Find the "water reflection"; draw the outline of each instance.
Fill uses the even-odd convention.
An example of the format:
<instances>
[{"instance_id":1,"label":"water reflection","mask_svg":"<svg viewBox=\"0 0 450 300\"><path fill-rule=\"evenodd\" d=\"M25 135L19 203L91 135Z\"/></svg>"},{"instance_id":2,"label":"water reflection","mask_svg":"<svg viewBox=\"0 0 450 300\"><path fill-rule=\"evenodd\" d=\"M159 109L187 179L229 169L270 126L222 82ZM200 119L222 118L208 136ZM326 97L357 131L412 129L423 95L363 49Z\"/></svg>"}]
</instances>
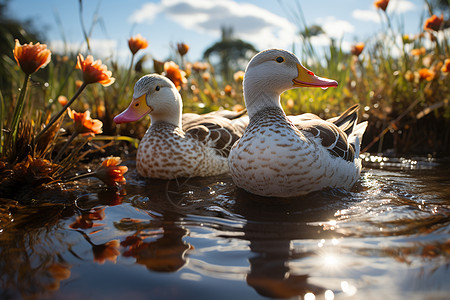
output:
<instances>
[{"instance_id":1,"label":"water reflection","mask_svg":"<svg viewBox=\"0 0 450 300\"><path fill-rule=\"evenodd\" d=\"M315 250L302 249L293 245L294 240L325 238L332 238L336 236L333 231L325 231L317 227L309 226L309 222L319 221L332 219L337 208L342 205L344 199L348 194L337 191L331 191L321 192L297 199L268 199L250 194L242 190L238 190L236 194L236 202L232 209L234 213L242 215L247 221L243 229L244 239L250 242L250 249L253 254L249 259L250 271L247 275L246 282L262 296L273 298L289 298L297 296L311 297L315 295L324 294L327 290L326 286L313 284L309 280L308 270L292 270L289 264L294 261L298 262L316 255ZM330 292L328 292L328 298L330 298Z\"/></svg>"},{"instance_id":2,"label":"water reflection","mask_svg":"<svg viewBox=\"0 0 450 300\"><path fill-rule=\"evenodd\" d=\"M408 298L443 297L449 290L445 279L449 276L450 186L448 169L391 170L386 163L382 169L366 169L357 186L350 192L335 190L320 192L296 199L265 199L235 188L229 176L173 181L150 180L139 177L131 166L127 179L128 183L123 190L108 189L89 182L55 204L37 204L33 207L23 207L8 200L0 201L0 299L40 298L63 299L68 292L74 298L125 295L131 291L143 296L150 289L157 290L159 296L165 296L166 288L174 292L165 298L183 295L211 298L256 297L279 298L328 299L353 297L362 298ZM98 286L115 281L119 284L100 290Z\"/></svg>"},{"instance_id":3,"label":"water reflection","mask_svg":"<svg viewBox=\"0 0 450 300\"><path fill-rule=\"evenodd\" d=\"M7 199L0 199L2 220L1 224L0 245L0 299L17 299L29 297L39 297L60 287L60 282L70 277L70 264L66 262L62 255L72 245L70 241L61 244L60 238L62 238L58 222L61 218L65 218L74 214L74 209L61 204L43 204L32 207L16 204ZM9 222L4 222L6 214Z\"/></svg>"},{"instance_id":4,"label":"water reflection","mask_svg":"<svg viewBox=\"0 0 450 300\"><path fill-rule=\"evenodd\" d=\"M295 200L277 199L276 201L253 195L241 190L228 189L228 193L217 193L221 196L214 197L208 187L218 183L212 179L209 185L204 179L201 185L195 180L184 183L155 180L146 180L144 190L141 185L134 187L130 198L133 206L148 211L151 221L133 220L127 219L115 224L117 229L134 232L121 242L126 249L123 255L135 257L136 263L145 265L151 271L174 272L185 266L207 276L215 276L223 278L223 266L202 263L194 258L190 266L189 258L193 249L184 239L189 233L182 224L198 224L209 225L219 230L220 238L228 238L247 241L251 252L248 259L249 269L236 266L227 266L228 271L238 278L240 272L247 283L259 294L266 297L287 298L297 296L325 294L327 287L310 283L308 272L292 272L289 264L316 255L314 250L304 251L291 245L294 240L323 238L328 239L338 236L330 229L307 225L312 222L334 219L335 211L346 205L346 199L351 202L349 193L333 190L318 193ZM235 223L220 222L216 219L205 219L205 215L212 218L228 218ZM198 201L203 196L209 197L207 201ZM216 189L231 183L222 183ZM328 299L332 299L330 295L331 291L327 292ZM244 226L233 226L241 222ZM211 238L218 238L216 234Z\"/></svg>"},{"instance_id":5,"label":"water reflection","mask_svg":"<svg viewBox=\"0 0 450 300\"><path fill-rule=\"evenodd\" d=\"M121 244L126 249L123 255L127 257L134 257L137 263L146 266L148 270L159 272L176 272L187 263L187 253L192 247L182 239L189 233L182 225L183 216L179 214L176 203L179 196L168 190L170 181L158 180L147 180L145 187L146 191L141 191L140 195L134 198L132 202L135 207L148 211L151 217L150 221L144 221L129 219L123 219L119 222L115 224L116 228L128 231L133 231L133 234L127 236ZM161 214L155 214L150 212L156 212Z\"/></svg>"}]
</instances>

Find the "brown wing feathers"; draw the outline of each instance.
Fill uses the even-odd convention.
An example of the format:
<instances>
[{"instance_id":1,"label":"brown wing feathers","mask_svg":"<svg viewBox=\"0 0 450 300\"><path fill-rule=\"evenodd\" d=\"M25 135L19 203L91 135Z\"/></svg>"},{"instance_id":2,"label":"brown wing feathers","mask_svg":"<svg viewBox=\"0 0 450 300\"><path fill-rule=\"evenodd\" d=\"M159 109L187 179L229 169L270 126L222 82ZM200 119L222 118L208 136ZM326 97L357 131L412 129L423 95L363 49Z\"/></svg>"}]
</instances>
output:
<instances>
[{"instance_id":1,"label":"brown wing feathers","mask_svg":"<svg viewBox=\"0 0 450 300\"><path fill-rule=\"evenodd\" d=\"M348 161L353 161L355 153L353 145L349 144L347 140L348 135L352 132L354 125L357 120L357 111L360 106L356 104L345 111L339 116L325 121L319 118L312 118L308 117L309 120L298 122L295 126L306 135L318 138L321 140L321 144L334 156L342 158Z\"/></svg>"},{"instance_id":2,"label":"brown wing feathers","mask_svg":"<svg viewBox=\"0 0 450 300\"><path fill-rule=\"evenodd\" d=\"M210 142L210 144L221 156L227 157L234 142L240 138L241 134L233 125L229 117L232 114L228 114L226 118L218 114L210 113L212 114L200 115L197 118L191 117L189 121L183 124L183 130L188 135L190 135L200 141L206 143ZM241 114L236 114L233 116L238 116Z\"/></svg>"}]
</instances>

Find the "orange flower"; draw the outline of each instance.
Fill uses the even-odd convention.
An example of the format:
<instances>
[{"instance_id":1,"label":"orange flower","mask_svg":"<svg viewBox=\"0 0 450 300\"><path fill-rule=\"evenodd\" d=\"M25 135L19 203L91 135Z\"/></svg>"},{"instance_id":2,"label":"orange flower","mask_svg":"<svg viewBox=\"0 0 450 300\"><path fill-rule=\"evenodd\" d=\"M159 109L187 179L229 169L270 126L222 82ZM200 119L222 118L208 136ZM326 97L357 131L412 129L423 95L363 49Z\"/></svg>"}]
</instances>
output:
<instances>
[{"instance_id":1,"label":"orange flower","mask_svg":"<svg viewBox=\"0 0 450 300\"><path fill-rule=\"evenodd\" d=\"M429 81L433 80L435 76L435 72L431 70L426 68L423 68L419 70L419 76L420 80L426 79L425 80Z\"/></svg>"},{"instance_id":2,"label":"orange flower","mask_svg":"<svg viewBox=\"0 0 450 300\"><path fill-rule=\"evenodd\" d=\"M204 62L194 62L193 66L192 64L192 69L197 72L202 72L207 70L209 66L209 64Z\"/></svg>"},{"instance_id":3,"label":"orange flower","mask_svg":"<svg viewBox=\"0 0 450 300\"><path fill-rule=\"evenodd\" d=\"M450 71L450 59L446 59L443 66L442 65L441 71L445 73L449 73Z\"/></svg>"},{"instance_id":4,"label":"orange flower","mask_svg":"<svg viewBox=\"0 0 450 300\"><path fill-rule=\"evenodd\" d=\"M359 56L362 52L365 46L366 45L362 42L358 43L354 45L352 45L351 49L351 53L356 56Z\"/></svg>"},{"instance_id":5,"label":"orange flower","mask_svg":"<svg viewBox=\"0 0 450 300\"><path fill-rule=\"evenodd\" d=\"M236 82L242 82L244 78L245 72L243 71L236 71L238 72L234 73L233 77Z\"/></svg>"},{"instance_id":6,"label":"orange flower","mask_svg":"<svg viewBox=\"0 0 450 300\"><path fill-rule=\"evenodd\" d=\"M83 81L81 80L76 80L75 83L76 89L78 89L83 85Z\"/></svg>"},{"instance_id":7,"label":"orange flower","mask_svg":"<svg viewBox=\"0 0 450 300\"><path fill-rule=\"evenodd\" d=\"M15 41L15 47L13 52L15 59L22 70L25 74L29 75L35 72L40 68L44 68L51 60L51 51L46 48L48 47L44 44L37 43L34 45L32 43L21 45L17 39Z\"/></svg>"},{"instance_id":8,"label":"orange flower","mask_svg":"<svg viewBox=\"0 0 450 300\"><path fill-rule=\"evenodd\" d=\"M232 94L233 89L231 85L227 84L224 88L224 93L229 96Z\"/></svg>"},{"instance_id":9,"label":"orange flower","mask_svg":"<svg viewBox=\"0 0 450 300\"><path fill-rule=\"evenodd\" d=\"M93 245L92 248L94 256L94 261L98 262L100 264L104 264L106 260L108 260L114 263L116 262L117 258L117 257L120 253L119 248L120 245L119 240L112 240L108 242L103 244L97 245Z\"/></svg>"},{"instance_id":10,"label":"orange flower","mask_svg":"<svg viewBox=\"0 0 450 300\"><path fill-rule=\"evenodd\" d=\"M146 39L144 38L139 34L134 37L131 37L128 41L129 48L133 55L137 53L139 50L144 49L148 47L148 43Z\"/></svg>"},{"instance_id":11,"label":"orange flower","mask_svg":"<svg viewBox=\"0 0 450 300\"><path fill-rule=\"evenodd\" d=\"M111 71L108 71L106 66L102 64L101 60L94 61L92 56L90 55L87 56L85 60L81 54L78 54L76 68L82 70L83 74L83 80L85 84L96 83L98 82L104 86L108 86L115 82L115 78L111 77L112 74Z\"/></svg>"},{"instance_id":12,"label":"orange flower","mask_svg":"<svg viewBox=\"0 0 450 300\"><path fill-rule=\"evenodd\" d=\"M169 78L175 85L178 89L180 89L182 84L187 82L185 75L185 72L179 69L179 66L172 61L168 62L167 61L164 65L165 76Z\"/></svg>"},{"instance_id":13,"label":"orange flower","mask_svg":"<svg viewBox=\"0 0 450 300\"><path fill-rule=\"evenodd\" d=\"M54 263L48 267L48 272L50 276L51 276L53 280L50 284L46 286L48 290L57 291L60 287L60 281L65 280L70 278L71 274L70 268L71 267L66 264L60 263Z\"/></svg>"},{"instance_id":14,"label":"orange flower","mask_svg":"<svg viewBox=\"0 0 450 300\"><path fill-rule=\"evenodd\" d=\"M443 24L444 21L443 16L442 14L441 17L437 17L436 15L432 15L431 17L426 20L424 26L424 30L429 30L438 31L441 29L441 25Z\"/></svg>"},{"instance_id":15,"label":"orange flower","mask_svg":"<svg viewBox=\"0 0 450 300\"><path fill-rule=\"evenodd\" d=\"M178 53L182 56L186 55L189 49L189 46L187 44L183 43L178 43L177 46Z\"/></svg>"},{"instance_id":16,"label":"orange flower","mask_svg":"<svg viewBox=\"0 0 450 300\"><path fill-rule=\"evenodd\" d=\"M103 226L103 224L94 224L94 221L103 220L105 217L105 211L104 213L105 208L94 208L93 210L89 211L89 213L81 215L82 216L77 216L76 220L71 224L69 226L70 228L75 229L81 228L82 229L88 229L94 227Z\"/></svg>"},{"instance_id":17,"label":"orange flower","mask_svg":"<svg viewBox=\"0 0 450 300\"><path fill-rule=\"evenodd\" d=\"M78 113L74 110L69 109L68 107L68 113L70 118L74 120L75 131L80 134L87 135L93 135L102 133L102 128L101 130L103 123L99 120L90 118L90 111L86 111L83 113Z\"/></svg>"},{"instance_id":18,"label":"orange flower","mask_svg":"<svg viewBox=\"0 0 450 300\"><path fill-rule=\"evenodd\" d=\"M63 106L65 106L68 102L68 100L66 96L62 95L60 95L57 99L58 102Z\"/></svg>"},{"instance_id":19,"label":"orange flower","mask_svg":"<svg viewBox=\"0 0 450 300\"><path fill-rule=\"evenodd\" d=\"M232 109L233 111L238 112L242 111L246 108L242 105L240 104L235 104Z\"/></svg>"},{"instance_id":20,"label":"orange flower","mask_svg":"<svg viewBox=\"0 0 450 300\"><path fill-rule=\"evenodd\" d=\"M129 170L126 166L117 166L121 163L121 159L118 157L109 157L103 161L100 167L95 171L94 175L101 180L107 185L112 186L122 183L126 183L126 180L123 175Z\"/></svg>"},{"instance_id":21,"label":"orange flower","mask_svg":"<svg viewBox=\"0 0 450 300\"><path fill-rule=\"evenodd\" d=\"M202 79L205 81L209 81L211 78L211 74L209 72L206 72L202 73Z\"/></svg>"},{"instance_id":22,"label":"orange flower","mask_svg":"<svg viewBox=\"0 0 450 300\"><path fill-rule=\"evenodd\" d=\"M423 47L415 49L413 49L411 51L411 55L415 56L419 56L427 54L426 53L426 49Z\"/></svg>"},{"instance_id":23,"label":"orange flower","mask_svg":"<svg viewBox=\"0 0 450 300\"><path fill-rule=\"evenodd\" d=\"M389 3L389 0L376 0L374 3L375 7L378 9L383 9L381 10L386 11L386 9Z\"/></svg>"},{"instance_id":24,"label":"orange flower","mask_svg":"<svg viewBox=\"0 0 450 300\"><path fill-rule=\"evenodd\" d=\"M410 82L414 82L415 80L415 76L413 72L409 70L407 72L406 70L405 76L404 74L405 79L409 81Z\"/></svg>"}]
</instances>

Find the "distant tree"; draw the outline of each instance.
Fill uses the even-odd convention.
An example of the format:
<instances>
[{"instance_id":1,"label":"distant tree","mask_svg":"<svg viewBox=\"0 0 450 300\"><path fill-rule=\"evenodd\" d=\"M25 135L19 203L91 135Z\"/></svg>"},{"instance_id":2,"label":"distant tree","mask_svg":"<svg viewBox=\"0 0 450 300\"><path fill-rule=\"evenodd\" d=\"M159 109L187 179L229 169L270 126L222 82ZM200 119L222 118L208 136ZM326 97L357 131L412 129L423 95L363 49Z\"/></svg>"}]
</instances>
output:
<instances>
[{"instance_id":1,"label":"distant tree","mask_svg":"<svg viewBox=\"0 0 450 300\"><path fill-rule=\"evenodd\" d=\"M313 25L308 27L307 27L301 32L300 33L301 36L305 38L309 38L315 36L325 33L321 26L317 25Z\"/></svg>"},{"instance_id":2,"label":"distant tree","mask_svg":"<svg viewBox=\"0 0 450 300\"><path fill-rule=\"evenodd\" d=\"M215 67L221 74L224 80L231 80L233 72L243 69L253 55L258 52L252 44L243 41L234 37L233 32L233 28L229 27L222 27L222 39L204 51L203 57L211 61L214 57L218 58L218 66Z\"/></svg>"}]
</instances>

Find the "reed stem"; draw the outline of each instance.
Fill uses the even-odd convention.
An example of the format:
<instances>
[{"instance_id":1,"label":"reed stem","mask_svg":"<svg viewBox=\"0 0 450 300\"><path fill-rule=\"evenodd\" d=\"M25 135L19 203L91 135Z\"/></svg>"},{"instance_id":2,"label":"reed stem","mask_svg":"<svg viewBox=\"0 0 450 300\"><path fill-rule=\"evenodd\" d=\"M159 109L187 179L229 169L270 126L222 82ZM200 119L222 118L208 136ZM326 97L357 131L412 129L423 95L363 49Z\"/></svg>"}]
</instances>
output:
<instances>
[{"instance_id":1,"label":"reed stem","mask_svg":"<svg viewBox=\"0 0 450 300\"><path fill-rule=\"evenodd\" d=\"M71 99L60 111L56 116L52 117L52 118L46 126L37 134L36 139L37 140L55 123L66 110L75 100L81 93L87 85L87 83L83 82L83 83L78 90L77 90L75 94Z\"/></svg>"}]
</instances>

